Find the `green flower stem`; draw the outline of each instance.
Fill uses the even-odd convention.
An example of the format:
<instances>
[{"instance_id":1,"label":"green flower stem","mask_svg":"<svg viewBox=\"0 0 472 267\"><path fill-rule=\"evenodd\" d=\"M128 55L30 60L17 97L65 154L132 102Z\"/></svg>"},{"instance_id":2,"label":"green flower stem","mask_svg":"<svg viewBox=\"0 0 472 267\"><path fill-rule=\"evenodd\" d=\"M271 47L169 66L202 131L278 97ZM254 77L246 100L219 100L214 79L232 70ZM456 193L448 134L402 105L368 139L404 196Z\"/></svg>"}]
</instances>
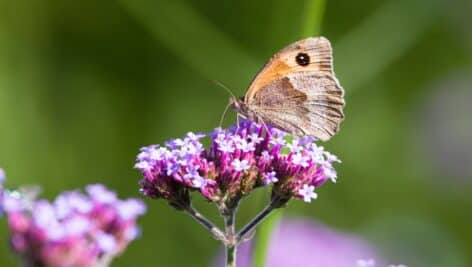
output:
<instances>
[{"instance_id":1,"label":"green flower stem","mask_svg":"<svg viewBox=\"0 0 472 267\"><path fill-rule=\"evenodd\" d=\"M225 243L226 253L226 266L229 267L236 267L236 262L237 244L235 236L235 216L237 208L236 208L230 212L226 217L225 215L225 222L226 234L227 242Z\"/></svg>"},{"instance_id":2,"label":"green flower stem","mask_svg":"<svg viewBox=\"0 0 472 267\"><path fill-rule=\"evenodd\" d=\"M321 27L324 13L325 9L325 0L306 0L304 8L304 18L302 26L302 32L301 34L303 38L319 35L321 31Z\"/></svg>"},{"instance_id":3,"label":"green flower stem","mask_svg":"<svg viewBox=\"0 0 472 267\"><path fill-rule=\"evenodd\" d=\"M236 267L236 256L237 246L235 245L227 245L226 248L226 267Z\"/></svg>"},{"instance_id":4,"label":"green flower stem","mask_svg":"<svg viewBox=\"0 0 472 267\"><path fill-rule=\"evenodd\" d=\"M276 208L272 205L270 204L265 208L252 220L239 231L237 239L239 243L239 241L243 241L249 238L252 234L256 227L266 219L275 209Z\"/></svg>"}]
</instances>

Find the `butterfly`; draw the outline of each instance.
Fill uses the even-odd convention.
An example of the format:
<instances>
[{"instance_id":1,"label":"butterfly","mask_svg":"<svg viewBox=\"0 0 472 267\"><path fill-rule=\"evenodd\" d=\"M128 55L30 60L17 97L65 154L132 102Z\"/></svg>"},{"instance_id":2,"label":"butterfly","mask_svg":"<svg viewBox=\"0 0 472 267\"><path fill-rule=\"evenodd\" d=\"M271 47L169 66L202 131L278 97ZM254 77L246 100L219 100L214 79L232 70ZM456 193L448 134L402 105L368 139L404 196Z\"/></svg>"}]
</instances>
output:
<instances>
[{"instance_id":1,"label":"butterfly","mask_svg":"<svg viewBox=\"0 0 472 267\"><path fill-rule=\"evenodd\" d=\"M276 53L254 78L243 98L231 98L229 105L240 115L258 123L268 124L292 134L301 136L308 135L324 141L329 139L338 132L340 124L344 117L343 109L345 105L344 97L344 91L334 74L332 59L332 49L329 40L323 37L312 37L295 42Z\"/></svg>"}]
</instances>

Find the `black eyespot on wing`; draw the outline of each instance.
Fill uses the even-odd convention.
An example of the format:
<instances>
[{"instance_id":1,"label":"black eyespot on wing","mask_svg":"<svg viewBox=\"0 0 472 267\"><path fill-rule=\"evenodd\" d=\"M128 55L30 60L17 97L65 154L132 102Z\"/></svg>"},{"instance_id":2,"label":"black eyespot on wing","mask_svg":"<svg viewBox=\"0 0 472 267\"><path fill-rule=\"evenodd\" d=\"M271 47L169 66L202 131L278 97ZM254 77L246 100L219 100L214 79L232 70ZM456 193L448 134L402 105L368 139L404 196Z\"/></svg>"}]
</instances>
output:
<instances>
[{"instance_id":1,"label":"black eyespot on wing","mask_svg":"<svg viewBox=\"0 0 472 267\"><path fill-rule=\"evenodd\" d=\"M308 54L304 53L298 53L296 57L295 58L297 64L301 66L306 66L310 64L310 58Z\"/></svg>"}]
</instances>

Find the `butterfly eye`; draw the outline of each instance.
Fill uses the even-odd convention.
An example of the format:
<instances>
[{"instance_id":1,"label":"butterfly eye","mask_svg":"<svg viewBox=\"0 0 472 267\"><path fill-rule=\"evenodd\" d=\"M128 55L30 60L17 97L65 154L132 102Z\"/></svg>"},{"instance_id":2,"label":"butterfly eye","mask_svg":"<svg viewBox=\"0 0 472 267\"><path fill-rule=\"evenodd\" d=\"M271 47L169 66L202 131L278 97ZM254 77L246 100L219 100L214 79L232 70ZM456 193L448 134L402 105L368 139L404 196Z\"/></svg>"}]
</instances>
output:
<instances>
[{"instance_id":1,"label":"butterfly eye","mask_svg":"<svg viewBox=\"0 0 472 267\"><path fill-rule=\"evenodd\" d=\"M295 58L297 64L301 66L306 66L310 64L310 58L308 54L304 53L298 53L296 57Z\"/></svg>"}]
</instances>

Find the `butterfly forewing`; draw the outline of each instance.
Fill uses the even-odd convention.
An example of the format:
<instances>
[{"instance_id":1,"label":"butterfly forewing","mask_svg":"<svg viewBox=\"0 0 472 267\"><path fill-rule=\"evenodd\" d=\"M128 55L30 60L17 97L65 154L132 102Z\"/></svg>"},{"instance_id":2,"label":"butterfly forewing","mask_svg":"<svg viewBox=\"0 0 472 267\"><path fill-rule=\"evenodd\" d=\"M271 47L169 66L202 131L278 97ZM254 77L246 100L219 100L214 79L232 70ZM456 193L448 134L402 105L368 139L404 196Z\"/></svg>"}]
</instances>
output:
<instances>
[{"instance_id":1,"label":"butterfly forewing","mask_svg":"<svg viewBox=\"0 0 472 267\"><path fill-rule=\"evenodd\" d=\"M326 141L336 133L343 118L344 98L344 92L334 75L332 64L332 51L330 43L325 37L304 39L288 46L273 56L252 82L241 104L244 108L239 110L247 113L248 117L257 119L293 134L300 135L310 135Z\"/></svg>"},{"instance_id":2,"label":"butterfly forewing","mask_svg":"<svg viewBox=\"0 0 472 267\"><path fill-rule=\"evenodd\" d=\"M275 54L256 76L252 82L245 96L245 101L253 97L256 91L275 80L290 73L301 71L318 71L334 75L332 65L332 49L329 41L323 37L319 37L315 38L308 38L294 43L286 47ZM308 54L310 61L308 65L299 65L296 59L299 54Z\"/></svg>"}]
</instances>

